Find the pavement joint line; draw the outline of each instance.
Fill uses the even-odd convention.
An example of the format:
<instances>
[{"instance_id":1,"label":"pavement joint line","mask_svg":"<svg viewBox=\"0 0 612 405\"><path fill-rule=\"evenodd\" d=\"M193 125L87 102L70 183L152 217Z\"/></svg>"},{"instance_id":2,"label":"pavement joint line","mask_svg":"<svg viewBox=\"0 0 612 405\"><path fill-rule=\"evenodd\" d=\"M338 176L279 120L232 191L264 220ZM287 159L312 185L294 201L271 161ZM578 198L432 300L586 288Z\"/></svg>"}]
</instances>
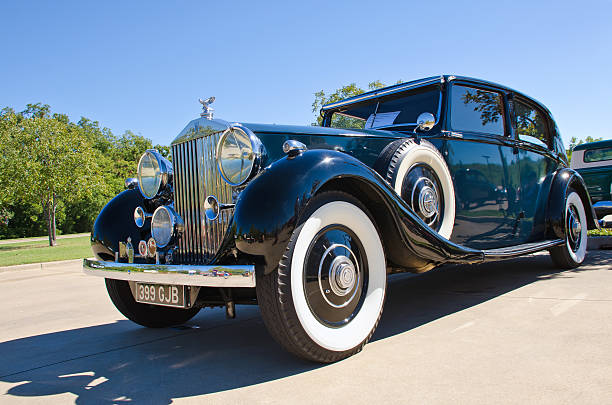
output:
<instances>
[{"instance_id":1,"label":"pavement joint line","mask_svg":"<svg viewBox=\"0 0 612 405\"><path fill-rule=\"evenodd\" d=\"M568 301L574 301L597 302L612 302L612 299L598 299L578 298L566 298L544 297L534 297L526 296L528 297L518 296L507 296L503 297L502 295L502 298L517 299L526 299L545 300Z\"/></svg>"},{"instance_id":2,"label":"pavement joint line","mask_svg":"<svg viewBox=\"0 0 612 405\"><path fill-rule=\"evenodd\" d=\"M5 283L35 279L48 277L60 275L74 274L75 273L71 271L69 272L61 272L49 274L42 274L28 277L24 277L12 279L4 280L0 280L0 284Z\"/></svg>"},{"instance_id":3,"label":"pavement joint line","mask_svg":"<svg viewBox=\"0 0 612 405\"><path fill-rule=\"evenodd\" d=\"M579 301L602 302L612 302L612 299L599 299L577 298L568 298L546 297L517 296L505 295L508 293L498 294L488 294L484 293L464 292L454 291L438 290L422 290L425 291L434 292L447 294L452 295L468 295L473 296L494 298L517 299L530 299L547 300L570 301Z\"/></svg>"},{"instance_id":4,"label":"pavement joint line","mask_svg":"<svg viewBox=\"0 0 612 405\"><path fill-rule=\"evenodd\" d=\"M64 265L70 265L77 264L83 261L82 257L75 259L62 260L46 262L30 263L22 264L7 266L0 266L0 273L14 271L40 270L48 270L49 268L58 267Z\"/></svg>"},{"instance_id":5,"label":"pavement joint line","mask_svg":"<svg viewBox=\"0 0 612 405\"><path fill-rule=\"evenodd\" d=\"M4 375L0 375L0 378L3 378L41 369L73 361L96 356L99 355L127 349L169 339L185 336L189 334L213 330L225 326L233 326L257 319L259 317L251 317L243 320L227 324L223 324L206 328L191 329L184 332L175 334L170 336L163 337L142 342L126 346L119 347L94 353L84 355L47 364L11 373Z\"/></svg>"}]
</instances>

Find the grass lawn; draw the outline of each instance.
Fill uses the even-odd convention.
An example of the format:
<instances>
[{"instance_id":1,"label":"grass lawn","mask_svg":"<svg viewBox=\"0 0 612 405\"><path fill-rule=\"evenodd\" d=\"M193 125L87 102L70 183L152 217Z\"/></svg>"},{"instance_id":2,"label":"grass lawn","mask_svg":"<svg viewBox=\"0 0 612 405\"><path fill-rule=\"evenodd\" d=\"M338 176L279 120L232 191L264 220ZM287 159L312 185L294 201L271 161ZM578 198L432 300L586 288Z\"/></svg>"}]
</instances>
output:
<instances>
[{"instance_id":1,"label":"grass lawn","mask_svg":"<svg viewBox=\"0 0 612 405\"><path fill-rule=\"evenodd\" d=\"M93 256L91 248L89 236L82 236L73 238L57 239L57 246L53 247L48 247L48 240L10 243L0 245L0 266L8 266L12 265L34 263L84 258Z\"/></svg>"},{"instance_id":2,"label":"grass lawn","mask_svg":"<svg viewBox=\"0 0 612 405\"><path fill-rule=\"evenodd\" d=\"M588 232L588 235L591 236L612 236L612 228L605 228L607 229L601 228L603 229L596 230L592 230Z\"/></svg>"}]
</instances>

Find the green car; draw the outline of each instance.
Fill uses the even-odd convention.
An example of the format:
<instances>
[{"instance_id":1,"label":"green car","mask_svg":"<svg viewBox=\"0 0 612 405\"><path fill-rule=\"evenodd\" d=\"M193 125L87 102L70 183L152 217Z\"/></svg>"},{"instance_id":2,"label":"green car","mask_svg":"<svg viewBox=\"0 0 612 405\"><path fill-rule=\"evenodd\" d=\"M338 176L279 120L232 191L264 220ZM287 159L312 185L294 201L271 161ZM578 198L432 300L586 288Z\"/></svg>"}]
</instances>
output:
<instances>
[{"instance_id":1,"label":"green car","mask_svg":"<svg viewBox=\"0 0 612 405\"><path fill-rule=\"evenodd\" d=\"M571 168L579 172L585 182L596 212L598 216L601 220L604 216L612 214L612 140L601 141L582 144L575 147L572 154L571 164Z\"/></svg>"}]
</instances>

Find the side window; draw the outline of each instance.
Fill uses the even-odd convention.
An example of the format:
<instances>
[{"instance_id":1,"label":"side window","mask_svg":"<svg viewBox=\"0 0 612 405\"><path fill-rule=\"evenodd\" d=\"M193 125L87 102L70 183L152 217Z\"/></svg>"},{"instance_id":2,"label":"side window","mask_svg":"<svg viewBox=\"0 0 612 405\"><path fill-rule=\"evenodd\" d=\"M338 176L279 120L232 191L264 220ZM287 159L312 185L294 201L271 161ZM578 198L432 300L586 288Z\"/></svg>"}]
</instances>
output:
<instances>
[{"instance_id":1,"label":"side window","mask_svg":"<svg viewBox=\"0 0 612 405\"><path fill-rule=\"evenodd\" d=\"M501 94L496 92L478 89L460 85L456 85L452 87L451 114L451 125L454 130L461 131L469 131L487 133L504 136L504 114L503 99Z\"/></svg>"},{"instance_id":2,"label":"side window","mask_svg":"<svg viewBox=\"0 0 612 405\"><path fill-rule=\"evenodd\" d=\"M545 118L543 114L535 108L528 105L520 101L516 100L514 103L514 107L515 123L519 139L541 146L546 147L550 146Z\"/></svg>"}]
</instances>

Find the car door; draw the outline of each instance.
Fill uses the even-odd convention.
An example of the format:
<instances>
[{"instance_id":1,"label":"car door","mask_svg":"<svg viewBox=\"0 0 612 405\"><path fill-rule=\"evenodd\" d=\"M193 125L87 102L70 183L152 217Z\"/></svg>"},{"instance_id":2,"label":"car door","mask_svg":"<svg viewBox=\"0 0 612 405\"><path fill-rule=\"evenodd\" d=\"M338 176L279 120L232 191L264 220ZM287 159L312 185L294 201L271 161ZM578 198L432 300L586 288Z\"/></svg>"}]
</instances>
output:
<instances>
[{"instance_id":1,"label":"car door","mask_svg":"<svg viewBox=\"0 0 612 405\"><path fill-rule=\"evenodd\" d=\"M447 118L448 139L445 143L444 154L453 177L456 197L456 215L455 224L451 240L469 247L484 249L502 247L515 244L513 237L516 231L517 219L517 188L519 184L519 170L517 156L514 152L514 145L506 101L506 93L495 88L467 83L454 82L448 91Z\"/></svg>"},{"instance_id":2,"label":"car door","mask_svg":"<svg viewBox=\"0 0 612 405\"><path fill-rule=\"evenodd\" d=\"M519 203L519 222L517 238L517 243L523 243L541 240L544 236L546 206L554 172L562 165L559 156L554 152L553 143L555 127L552 120L547 113L534 102L520 96L513 96L512 101L512 108L513 126L516 136L520 170Z\"/></svg>"}]
</instances>

